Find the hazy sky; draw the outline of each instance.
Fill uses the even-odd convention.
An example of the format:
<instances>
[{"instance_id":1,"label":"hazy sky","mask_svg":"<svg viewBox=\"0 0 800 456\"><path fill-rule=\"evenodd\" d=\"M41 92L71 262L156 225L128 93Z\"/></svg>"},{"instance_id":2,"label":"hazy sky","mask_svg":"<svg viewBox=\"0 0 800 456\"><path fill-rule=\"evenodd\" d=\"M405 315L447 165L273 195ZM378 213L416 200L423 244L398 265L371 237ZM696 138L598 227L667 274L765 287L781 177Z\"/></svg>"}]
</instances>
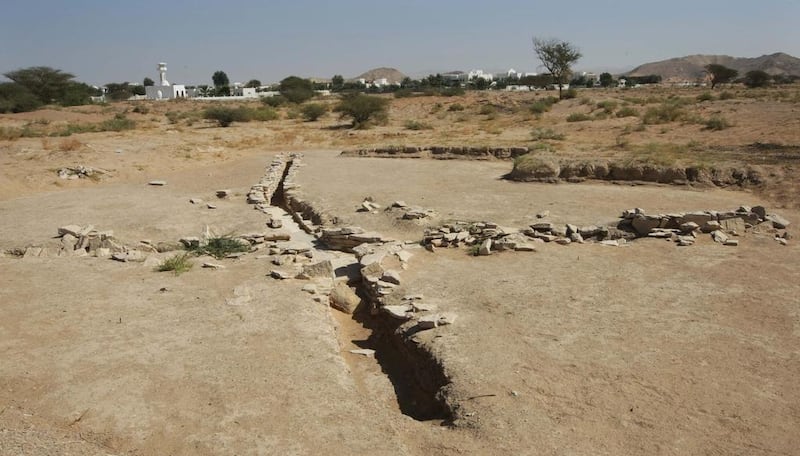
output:
<instances>
[{"instance_id":1,"label":"hazy sky","mask_svg":"<svg viewBox=\"0 0 800 456\"><path fill-rule=\"evenodd\" d=\"M376 66L394 67L415 78L434 72L474 69L536 71L541 69L532 51L531 37L554 37L574 43L584 54L576 69L603 71L626 71L641 63L694 54L725 54L742 57L753 57L780 51L800 57L800 0L675 0L666 2L578 0L562 2L495 0L397 0L393 1L247 0L210 1L94 0L2 0L0 11L0 73L35 65L51 66L75 74L77 79L92 84L128 81L141 82L146 75L157 81L156 64L161 60L169 63L168 79L175 83L210 83L214 70L224 70L232 81L245 82L256 77L266 84L293 74L305 77L329 77L338 73L350 78Z\"/></svg>"}]
</instances>

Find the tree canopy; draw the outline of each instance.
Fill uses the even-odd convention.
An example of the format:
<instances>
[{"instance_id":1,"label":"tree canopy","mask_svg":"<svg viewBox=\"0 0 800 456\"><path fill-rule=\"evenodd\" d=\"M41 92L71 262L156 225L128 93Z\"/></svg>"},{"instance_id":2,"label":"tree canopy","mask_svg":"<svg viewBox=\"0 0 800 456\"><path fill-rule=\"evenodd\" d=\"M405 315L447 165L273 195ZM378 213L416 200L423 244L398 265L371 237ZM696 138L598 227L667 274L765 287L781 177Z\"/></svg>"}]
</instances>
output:
<instances>
[{"instance_id":1,"label":"tree canopy","mask_svg":"<svg viewBox=\"0 0 800 456\"><path fill-rule=\"evenodd\" d=\"M256 79L252 79L246 83L245 86L245 87L250 88L257 88L261 86L262 84L260 80Z\"/></svg>"},{"instance_id":2,"label":"tree canopy","mask_svg":"<svg viewBox=\"0 0 800 456\"><path fill-rule=\"evenodd\" d=\"M149 86L153 86L155 85L154 81L150 78L149 77L145 77L143 81L143 86L147 87Z\"/></svg>"},{"instance_id":3,"label":"tree canopy","mask_svg":"<svg viewBox=\"0 0 800 456\"><path fill-rule=\"evenodd\" d=\"M388 114L389 100L376 96L366 95L359 93L355 93L350 95L345 96L335 108L334 111L340 113L342 117L348 117L352 119L352 126L355 128L366 128L371 120L384 120Z\"/></svg>"},{"instance_id":4,"label":"tree canopy","mask_svg":"<svg viewBox=\"0 0 800 456\"><path fill-rule=\"evenodd\" d=\"M301 78L296 76L290 76L280 81L279 90L280 94L289 101L295 103L302 103L310 99L314 96L313 84L310 80Z\"/></svg>"},{"instance_id":5,"label":"tree canopy","mask_svg":"<svg viewBox=\"0 0 800 456\"><path fill-rule=\"evenodd\" d=\"M231 84L227 75L224 71L218 70L212 75L212 79L213 83L216 88L227 87Z\"/></svg>"},{"instance_id":6,"label":"tree canopy","mask_svg":"<svg viewBox=\"0 0 800 456\"><path fill-rule=\"evenodd\" d=\"M754 70L746 73L743 82L747 87L752 88L765 87L769 85L771 78L769 74L761 70Z\"/></svg>"},{"instance_id":7,"label":"tree canopy","mask_svg":"<svg viewBox=\"0 0 800 456\"><path fill-rule=\"evenodd\" d=\"M97 90L87 85L73 80L74 75L50 67L38 66L20 69L3 74L13 83L6 83L0 97L0 105L4 106L3 110L18 112L32 110L41 105L55 103L67 106L85 104L90 101L90 96ZM31 103L34 98L37 103Z\"/></svg>"},{"instance_id":8,"label":"tree canopy","mask_svg":"<svg viewBox=\"0 0 800 456\"><path fill-rule=\"evenodd\" d=\"M559 97L562 97L562 86L569 78L572 72L571 66L583 56L575 46L568 42L555 39L549 39L533 38L533 43L534 51L544 67L552 76L555 84L557 84L559 89Z\"/></svg>"},{"instance_id":9,"label":"tree canopy","mask_svg":"<svg viewBox=\"0 0 800 456\"><path fill-rule=\"evenodd\" d=\"M710 77L711 89L715 88L717 84L723 83L727 83L735 79L738 75L738 71L724 66L720 64L710 64L705 66L705 70Z\"/></svg>"}]
</instances>

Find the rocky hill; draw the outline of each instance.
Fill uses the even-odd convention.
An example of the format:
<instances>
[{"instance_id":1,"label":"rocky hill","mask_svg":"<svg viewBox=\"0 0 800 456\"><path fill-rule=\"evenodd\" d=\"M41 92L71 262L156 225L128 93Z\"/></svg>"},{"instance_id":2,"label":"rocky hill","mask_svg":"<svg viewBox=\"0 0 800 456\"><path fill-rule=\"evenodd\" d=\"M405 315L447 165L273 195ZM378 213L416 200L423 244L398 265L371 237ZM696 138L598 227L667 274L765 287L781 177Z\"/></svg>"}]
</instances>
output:
<instances>
[{"instance_id":1,"label":"rocky hill","mask_svg":"<svg viewBox=\"0 0 800 456\"><path fill-rule=\"evenodd\" d=\"M395 68L380 67L382 68L378 68L372 69L357 76L353 79L360 79L362 78L369 81L385 78L387 79L389 83L399 83L407 76Z\"/></svg>"},{"instance_id":2,"label":"rocky hill","mask_svg":"<svg viewBox=\"0 0 800 456\"><path fill-rule=\"evenodd\" d=\"M735 69L742 75L751 70L761 70L774 75L800 75L800 59L784 53L775 53L753 58L743 58L724 55L694 55L644 64L627 73L628 76L642 76L655 74L660 75L664 81L677 80L695 80L705 75L704 67L709 64L719 64Z\"/></svg>"}]
</instances>

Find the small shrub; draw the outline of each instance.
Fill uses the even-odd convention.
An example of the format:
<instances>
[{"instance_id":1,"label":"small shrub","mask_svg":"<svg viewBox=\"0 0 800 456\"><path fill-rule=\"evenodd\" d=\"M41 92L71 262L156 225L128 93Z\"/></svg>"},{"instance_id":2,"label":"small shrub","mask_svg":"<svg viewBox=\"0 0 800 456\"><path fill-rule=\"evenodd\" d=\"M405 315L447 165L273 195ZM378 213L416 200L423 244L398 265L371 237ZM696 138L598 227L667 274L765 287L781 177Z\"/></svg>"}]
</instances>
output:
<instances>
[{"instance_id":1,"label":"small shrub","mask_svg":"<svg viewBox=\"0 0 800 456\"><path fill-rule=\"evenodd\" d=\"M719 100L727 100L735 98L735 94L729 91L724 91L719 94Z\"/></svg>"},{"instance_id":2,"label":"small shrub","mask_svg":"<svg viewBox=\"0 0 800 456\"><path fill-rule=\"evenodd\" d=\"M224 258L230 254L240 252L246 252L250 250L250 245L244 243L232 235L224 235L222 236L212 237L208 239L206 244L189 249L189 251L197 255L209 255L217 259L221 259Z\"/></svg>"},{"instance_id":3,"label":"small shrub","mask_svg":"<svg viewBox=\"0 0 800 456\"><path fill-rule=\"evenodd\" d=\"M164 260L157 266L156 271L163 272L172 271L175 275L179 275L184 272L188 271L192 268L193 264L190 259L190 253L181 253Z\"/></svg>"},{"instance_id":4,"label":"small shrub","mask_svg":"<svg viewBox=\"0 0 800 456\"><path fill-rule=\"evenodd\" d=\"M328 110L327 106L323 104L317 103L310 103L302 106L301 111L302 117L307 121L311 122L316 121L325 114Z\"/></svg>"},{"instance_id":5,"label":"small shrub","mask_svg":"<svg viewBox=\"0 0 800 456\"><path fill-rule=\"evenodd\" d=\"M618 118L629 117L638 117L639 113L638 112L635 108L627 106L621 108L617 111L616 115Z\"/></svg>"},{"instance_id":6,"label":"small shrub","mask_svg":"<svg viewBox=\"0 0 800 456\"><path fill-rule=\"evenodd\" d=\"M434 114L440 111L443 107L443 105L442 104L437 102L432 107L430 111L431 114Z\"/></svg>"},{"instance_id":7,"label":"small shrub","mask_svg":"<svg viewBox=\"0 0 800 456\"><path fill-rule=\"evenodd\" d=\"M724 118L720 116L713 116L704 122L705 129L715 131L720 131L728 128L732 125Z\"/></svg>"},{"instance_id":8,"label":"small shrub","mask_svg":"<svg viewBox=\"0 0 800 456\"><path fill-rule=\"evenodd\" d=\"M602 101L597 103L597 108L599 109L603 109L606 114L610 114L613 113L616 108L618 104L617 102L609 100L605 100L607 101Z\"/></svg>"},{"instance_id":9,"label":"small shrub","mask_svg":"<svg viewBox=\"0 0 800 456\"><path fill-rule=\"evenodd\" d=\"M414 96L414 92L411 89L405 88L397 90L396 90L393 95L396 98L409 98Z\"/></svg>"},{"instance_id":10,"label":"small shrub","mask_svg":"<svg viewBox=\"0 0 800 456\"><path fill-rule=\"evenodd\" d=\"M447 110L451 112L457 112L464 111L464 106L459 103L454 103L449 106Z\"/></svg>"},{"instance_id":11,"label":"small shrub","mask_svg":"<svg viewBox=\"0 0 800 456\"><path fill-rule=\"evenodd\" d=\"M222 107L213 107L207 109L204 113L204 118L210 120L216 121L220 127L228 127L235 121L240 120L238 117L237 110L232 108Z\"/></svg>"},{"instance_id":12,"label":"small shrub","mask_svg":"<svg viewBox=\"0 0 800 456\"><path fill-rule=\"evenodd\" d=\"M13 127L0 127L0 140L15 140L23 136L22 129Z\"/></svg>"},{"instance_id":13,"label":"small shrub","mask_svg":"<svg viewBox=\"0 0 800 456\"><path fill-rule=\"evenodd\" d=\"M149 113L150 112L149 108L146 105L142 104L137 104L132 110L132 112L145 115Z\"/></svg>"},{"instance_id":14,"label":"small shrub","mask_svg":"<svg viewBox=\"0 0 800 456\"><path fill-rule=\"evenodd\" d=\"M702 93L697 96L697 101L699 102L712 101L714 100L714 95L707 91Z\"/></svg>"},{"instance_id":15,"label":"small shrub","mask_svg":"<svg viewBox=\"0 0 800 456\"><path fill-rule=\"evenodd\" d=\"M284 96L280 95L274 95L276 96L263 97L260 99L262 103L268 106L275 108L287 103L288 101Z\"/></svg>"},{"instance_id":16,"label":"small shrub","mask_svg":"<svg viewBox=\"0 0 800 456\"><path fill-rule=\"evenodd\" d=\"M563 140L567 137L562 133L555 132L554 130L550 129L537 128L531 132L531 136L533 141L549 140Z\"/></svg>"},{"instance_id":17,"label":"small shrub","mask_svg":"<svg viewBox=\"0 0 800 456\"><path fill-rule=\"evenodd\" d=\"M484 115L491 115L496 113L496 110L494 106L490 105L482 105L479 110L479 114Z\"/></svg>"},{"instance_id":18,"label":"small shrub","mask_svg":"<svg viewBox=\"0 0 800 456\"><path fill-rule=\"evenodd\" d=\"M461 96L465 95L465 91L463 88L459 87L452 87L441 90L438 94L446 97Z\"/></svg>"},{"instance_id":19,"label":"small shrub","mask_svg":"<svg viewBox=\"0 0 800 456\"><path fill-rule=\"evenodd\" d=\"M577 97L578 93L576 89L571 88L567 90L562 92L561 97L563 99L573 99Z\"/></svg>"},{"instance_id":20,"label":"small shrub","mask_svg":"<svg viewBox=\"0 0 800 456\"><path fill-rule=\"evenodd\" d=\"M653 124L662 124L677 121L685 118L686 112L681 107L679 103L669 102L664 102L660 106L648 108L642 120L644 124L650 125Z\"/></svg>"},{"instance_id":21,"label":"small shrub","mask_svg":"<svg viewBox=\"0 0 800 456\"><path fill-rule=\"evenodd\" d=\"M584 113L571 113L566 119L567 122L579 122L592 120L590 116Z\"/></svg>"},{"instance_id":22,"label":"small shrub","mask_svg":"<svg viewBox=\"0 0 800 456\"><path fill-rule=\"evenodd\" d=\"M84 144L80 141L71 137L70 139L64 139L59 142L58 149L61 151L74 151L80 149Z\"/></svg>"},{"instance_id":23,"label":"small shrub","mask_svg":"<svg viewBox=\"0 0 800 456\"><path fill-rule=\"evenodd\" d=\"M241 121L245 122L250 120L261 121L270 121L278 119L279 115L277 111L267 106L257 108L244 108L246 107L239 108L240 111Z\"/></svg>"},{"instance_id":24,"label":"small shrub","mask_svg":"<svg viewBox=\"0 0 800 456\"><path fill-rule=\"evenodd\" d=\"M366 128L371 122L385 122L388 115L389 99L356 93L345 97L340 102L334 110L340 113L342 117L348 117L352 119L352 126L355 128Z\"/></svg>"},{"instance_id":25,"label":"small shrub","mask_svg":"<svg viewBox=\"0 0 800 456\"><path fill-rule=\"evenodd\" d=\"M409 130L416 130L414 131L423 130L431 130L434 128L429 124L424 122L413 120L409 120L405 122L405 128Z\"/></svg>"},{"instance_id":26,"label":"small shrub","mask_svg":"<svg viewBox=\"0 0 800 456\"><path fill-rule=\"evenodd\" d=\"M117 131L130 130L135 128L136 122L132 120L127 118L124 114L118 113L113 119L109 119L104 121L100 123L99 128L100 131Z\"/></svg>"}]
</instances>

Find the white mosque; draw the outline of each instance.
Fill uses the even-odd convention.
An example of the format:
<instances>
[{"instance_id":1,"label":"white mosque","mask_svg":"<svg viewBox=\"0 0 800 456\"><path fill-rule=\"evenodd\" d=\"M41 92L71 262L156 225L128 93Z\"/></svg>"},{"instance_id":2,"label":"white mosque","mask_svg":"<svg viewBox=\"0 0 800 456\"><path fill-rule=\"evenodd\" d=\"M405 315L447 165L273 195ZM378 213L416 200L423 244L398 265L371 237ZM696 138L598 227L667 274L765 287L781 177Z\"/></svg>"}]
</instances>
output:
<instances>
[{"instance_id":1,"label":"white mosque","mask_svg":"<svg viewBox=\"0 0 800 456\"><path fill-rule=\"evenodd\" d=\"M145 87L147 99L160 100L164 99L187 98L187 92L184 85L174 84L170 84L166 78L167 64L163 62L158 64L158 70L160 77L160 81L156 85Z\"/></svg>"}]
</instances>

